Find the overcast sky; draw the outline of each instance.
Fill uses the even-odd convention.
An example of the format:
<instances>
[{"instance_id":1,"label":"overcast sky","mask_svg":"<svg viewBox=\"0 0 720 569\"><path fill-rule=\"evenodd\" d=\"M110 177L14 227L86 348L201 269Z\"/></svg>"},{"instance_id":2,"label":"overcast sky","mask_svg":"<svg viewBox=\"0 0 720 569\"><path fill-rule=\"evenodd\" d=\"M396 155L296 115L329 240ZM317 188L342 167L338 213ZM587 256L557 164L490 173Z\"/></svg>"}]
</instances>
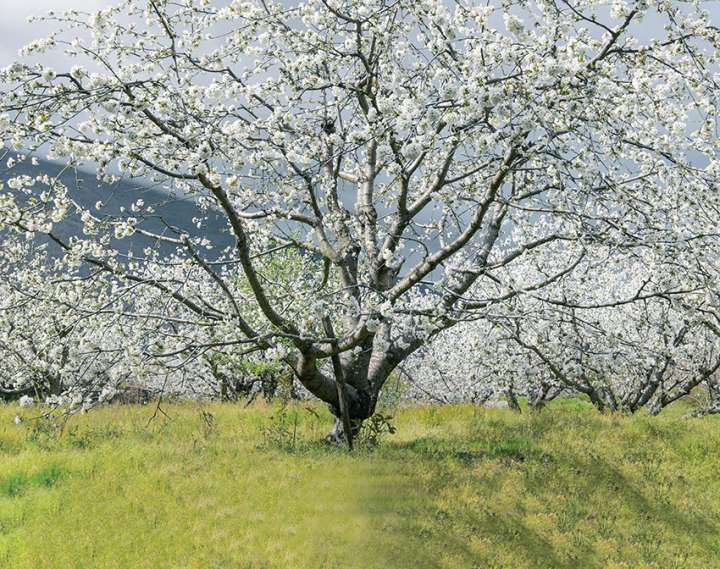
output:
<instances>
[{"instance_id":1,"label":"overcast sky","mask_svg":"<svg viewBox=\"0 0 720 569\"><path fill-rule=\"evenodd\" d=\"M33 40L44 36L54 28L50 25L38 22L31 24L27 23L27 17L35 15L44 15L51 9L58 12L70 9L80 9L86 11L93 11L109 4L108 0L0 0L0 68L4 67L18 59L17 53L20 48ZM62 54L44 57L44 62L50 66L61 66ZM60 58L53 61L53 57Z\"/></svg>"},{"instance_id":2,"label":"overcast sky","mask_svg":"<svg viewBox=\"0 0 720 569\"><path fill-rule=\"evenodd\" d=\"M70 9L78 9L89 12L114 4L113 0L0 0L0 69L18 59L17 53L20 48L35 39L43 37L54 29L52 25L39 22L27 23L27 17L34 15L44 15L51 9L58 12ZM660 18L650 17L632 28L631 32L642 41L654 36L661 30L664 22ZM42 63L59 70L70 65L62 53L55 49L55 53L43 55ZM713 23L720 26L720 0L710 0L700 2L710 12ZM578 0L578 4L582 5L582 0Z\"/></svg>"}]
</instances>

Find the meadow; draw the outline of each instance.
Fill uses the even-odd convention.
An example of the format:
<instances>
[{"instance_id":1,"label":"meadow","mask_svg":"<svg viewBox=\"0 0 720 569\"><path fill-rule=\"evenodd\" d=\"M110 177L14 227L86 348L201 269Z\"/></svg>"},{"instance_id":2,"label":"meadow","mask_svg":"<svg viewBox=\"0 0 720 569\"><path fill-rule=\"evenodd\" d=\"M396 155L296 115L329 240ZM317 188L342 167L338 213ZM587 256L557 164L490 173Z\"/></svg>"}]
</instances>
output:
<instances>
[{"instance_id":1,"label":"meadow","mask_svg":"<svg viewBox=\"0 0 720 569\"><path fill-rule=\"evenodd\" d=\"M27 420L38 409L24 409L25 422L16 426L17 405L0 406L0 567L16 569L121 568L367 569L378 568L610 568L707 569L720 566L720 417L685 419L681 408L657 417L603 415L579 400L557 401L541 412L514 413L506 409L487 409L468 406L418 406L398 409L392 420L398 432L384 435L377 446L367 441L352 454L319 442L331 423L323 407L298 403L283 409L268 405L169 404L152 420L153 406L110 406L72 417L59 434L48 422Z\"/></svg>"}]
</instances>

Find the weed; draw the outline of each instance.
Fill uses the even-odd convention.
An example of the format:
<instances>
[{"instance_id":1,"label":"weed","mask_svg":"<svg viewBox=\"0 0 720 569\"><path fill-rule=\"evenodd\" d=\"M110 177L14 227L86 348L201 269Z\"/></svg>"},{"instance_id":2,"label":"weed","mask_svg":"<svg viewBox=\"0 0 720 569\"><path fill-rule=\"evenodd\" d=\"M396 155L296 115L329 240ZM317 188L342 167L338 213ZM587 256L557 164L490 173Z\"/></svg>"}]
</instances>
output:
<instances>
[{"instance_id":1,"label":"weed","mask_svg":"<svg viewBox=\"0 0 720 569\"><path fill-rule=\"evenodd\" d=\"M28 484L28 477L22 473L16 473L7 477L0 482L0 494L9 497L15 497L21 494L26 488Z\"/></svg>"},{"instance_id":2,"label":"weed","mask_svg":"<svg viewBox=\"0 0 720 569\"><path fill-rule=\"evenodd\" d=\"M43 416L32 420L28 436L28 440L43 449L48 449L55 446L62 432L63 425L50 416Z\"/></svg>"},{"instance_id":3,"label":"weed","mask_svg":"<svg viewBox=\"0 0 720 569\"><path fill-rule=\"evenodd\" d=\"M66 429L66 442L71 447L81 449L88 449L106 441L121 438L124 433L122 428L114 425L106 425L99 427L90 429L84 428L75 425Z\"/></svg>"},{"instance_id":4,"label":"weed","mask_svg":"<svg viewBox=\"0 0 720 569\"><path fill-rule=\"evenodd\" d=\"M299 417L297 408L290 409L289 405L290 401L289 393L282 390L279 396L275 414L271 415L267 424L261 427L261 433L264 446L271 447L287 451L291 451L295 450L297 442L298 426Z\"/></svg>"},{"instance_id":5,"label":"weed","mask_svg":"<svg viewBox=\"0 0 720 569\"><path fill-rule=\"evenodd\" d=\"M376 448L384 437L396 433L396 428L394 425L392 416L380 413L376 413L364 421L361 427L356 440L358 445L368 448Z\"/></svg>"},{"instance_id":6,"label":"weed","mask_svg":"<svg viewBox=\"0 0 720 569\"><path fill-rule=\"evenodd\" d=\"M15 473L8 476L0 481L0 495L2 495L13 498L21 495L32 487L40 487L49 488L54 486L66 473L66 469L54 464L41 469L30 475L23 473Z\"/></svg>"},{"instance_id":7,"label":"weed","mask_svg":"<svg viewBox=\"0 0 720 569\"><path fill-rule=\"evenodd\" d=\"M29 478L30 483L35 486L46 487L48 488L54 486L62 477L66 475L66 470L58 465L53 464L42 469L31 475Z\"/></svg>"}]
</instances>

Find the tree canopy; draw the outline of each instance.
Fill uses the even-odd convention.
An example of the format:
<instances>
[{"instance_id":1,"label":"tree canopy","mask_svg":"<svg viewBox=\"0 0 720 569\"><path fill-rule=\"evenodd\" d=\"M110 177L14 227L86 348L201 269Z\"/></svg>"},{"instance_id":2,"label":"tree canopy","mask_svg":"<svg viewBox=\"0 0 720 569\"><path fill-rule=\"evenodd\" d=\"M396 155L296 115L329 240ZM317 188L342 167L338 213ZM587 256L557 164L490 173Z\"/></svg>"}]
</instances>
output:
<instances>
[{"instance_id":1,"label":"tree canopy","mask_svg":"<svg viewBox=\"0 0 720 569\"><path fill-rule=\"evenodd\" d=\"M690 293L713 290L718 207L718 30L701 4L655 0L571 3L564 0L498 1L481 5L430 0L309 0L298 3L255 1L126 0L93 14L73 12L45 16L57 24L57 32L24 48L25 56L37 58L61 49L78 63L60 71L37 63L15 63L0 73L6 88L0 108L3 139L16 153L40 152L67 165L95 167L100 181L135 177L193 199L209 214L220 212L234 241L230 247L213 247L212 235L190 234L170 225L150 232L146 224L161 215L140 201L119 215L79 205L71 189L44 175L12 177L0 195L0 223L19 232L53 234L53 226L66 216L81 216L84 235L54 242L64 251L64 271L103 292L82 294L68 309L94 315L107 311L155 336L121 365L132 367L172 359L177 367L215 349L235 349L284 361L311 393L339 409L338 369L329 367L330 358L338 354L352 418L369 417L389 373L437 335L468 319L489 322L519 301L536 303L526 318L547 318L553 311L678 297L698 309ZM148 247L140 254L120 254L110 240L138 234L147 237ZM672 270L679 250L696 271ZM292 250L296 269L272 270ZM44 281L42 296L58 299L58 284ZM159 242L173 244L174 254L160 254L152 245ZM655 34L638 31L648 19L660 23ZM332 336L322 319L330 318Z\"/></svg>"}]
</instances>

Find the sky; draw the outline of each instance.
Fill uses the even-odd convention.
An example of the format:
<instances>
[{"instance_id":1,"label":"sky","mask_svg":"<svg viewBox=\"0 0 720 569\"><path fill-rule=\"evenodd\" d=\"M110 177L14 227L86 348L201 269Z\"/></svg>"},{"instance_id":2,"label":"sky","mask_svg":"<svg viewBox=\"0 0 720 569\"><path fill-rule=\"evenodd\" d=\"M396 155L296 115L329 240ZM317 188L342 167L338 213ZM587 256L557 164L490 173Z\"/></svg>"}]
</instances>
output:
<instances>
[{"instance_id":1,"label":"sky","mask_svg":"<svg viewBox=\"0 0 720 569\"><path fill-rule=\"evenodd\" d=\"M0 0L0 62L0 68L7 66L18 59L17 53L20 48L35 39L43 37L53 29L53 25L37 22L30 24L26 21L29 16L44 15L50 10L61 12L65 10L76 9L87 11L93 11L108 5L108 0ZM49 67L62 66L63 58L62 54L46 56L44 60Z\"/></svg>"},{"instance_id":2,"label":"sky","mask_svg":"<svg viewBox=\"0 0 720 569\"><path fill-rule=\"evenodd\" d=\"M18 59L17 53L20 48L34 39L43 37L52 30L52 25L38 22L29 25L26 20L29 16L46 14L51 9L57 12L72 9L78 9L88 12L92 12L112 4L112 0L0 0L0 68L4 67ZM658 20L648 19L634 29L633 33L642 40L653 35L662 29L662 23ZM55 68L61 68L66 67L68 63L62 53L46 54L42 60L45 65ZM709 9L714 23L720 26L720 0L702 1L703 6Z\"/></svg>"},{"instance_id":3,"label":"sky","mask_svg":"<svg viewBox=\"0 0 720 569\"><path fill-rule=\"evenodd\" d=\"M112 0L0 0L0 69L18 59L17 53L20 48L34 39L44 37L47 33L52 31L53 25L39 22L28 24L27 20L28 16L46 14L50 9L58 12L75 9L87 12L92 12L112 4ZM635 34L642 40L653 35L663 27L660 21L649 18L634 30ZM49 67L61 68L67 65L67 60L62 53L45 54L42 62ZM720 26L720 1L716 0L702 2L703 6L711 11L713 23Z\"/></svg>"}]
</instances>

